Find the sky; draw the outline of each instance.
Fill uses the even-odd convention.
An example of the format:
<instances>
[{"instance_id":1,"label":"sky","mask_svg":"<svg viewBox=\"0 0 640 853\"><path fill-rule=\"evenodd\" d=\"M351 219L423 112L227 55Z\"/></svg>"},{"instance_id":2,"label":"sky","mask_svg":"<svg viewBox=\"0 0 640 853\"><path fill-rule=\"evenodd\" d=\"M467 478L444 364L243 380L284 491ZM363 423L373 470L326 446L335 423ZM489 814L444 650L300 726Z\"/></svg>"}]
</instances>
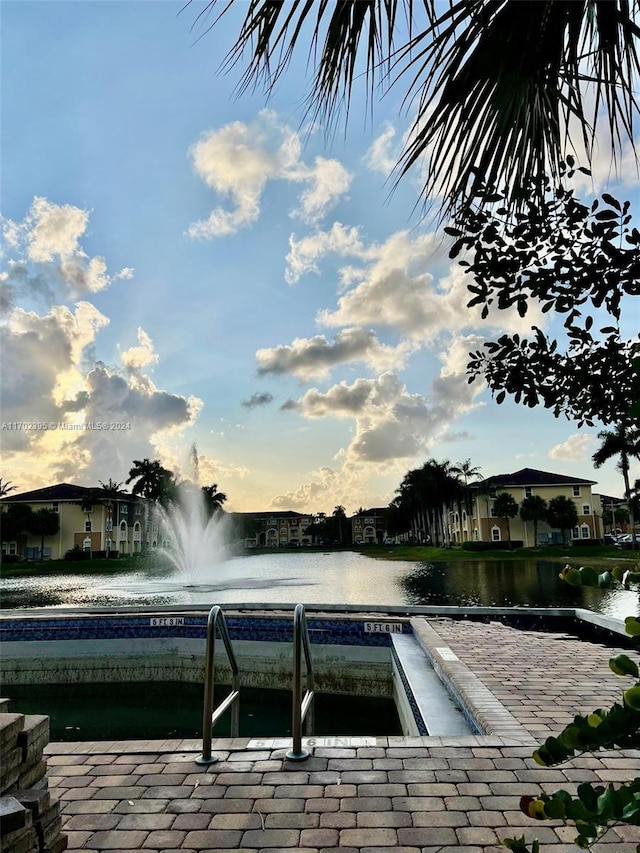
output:
<instances>
[{"instance_id":1,"label":"sky","mask_svg":"<svg viewBox=\"0 0 640 853\"><path fill-rule=\"evenodd\" d=\"M599 430L508 402L498 406L482 383L466 381L468 352L504 331L527 331L534 321L553 332L553 320L533 306L524 321L511 311L493 313L484 322L468 302L463 272L448 259L446 239L434 224L420 215L420 170L394 187L390 175L412 121L398 87L368 106L362 90L356 88L348 124L341 119L332 133L306 120L307 57L300 54L268 100L261 91L237 94L238 68L223 75L218 69L240 26L242 3L209 32L193 24L201 3L180 12L182 2L9 2L0 3L1 58L2 368L2 476L23 491L65 481L83 485L126 480L133 459L156 458L184 479L195 478L192 448L197 447L199 483L217 483L232 511L288 510L329 513L339 504L349 511L388 504L406 472L432 458L476 465L485 477L529 467L596 480L600 492L620 496L623 483L612 462L595 472L591 463ZM595 159L595 190L606 188L638 203L638 174L632 166L613 179L606 145ZM622 316L629 336L637 333L638 316Z\"/></svg>"}]
</instances>

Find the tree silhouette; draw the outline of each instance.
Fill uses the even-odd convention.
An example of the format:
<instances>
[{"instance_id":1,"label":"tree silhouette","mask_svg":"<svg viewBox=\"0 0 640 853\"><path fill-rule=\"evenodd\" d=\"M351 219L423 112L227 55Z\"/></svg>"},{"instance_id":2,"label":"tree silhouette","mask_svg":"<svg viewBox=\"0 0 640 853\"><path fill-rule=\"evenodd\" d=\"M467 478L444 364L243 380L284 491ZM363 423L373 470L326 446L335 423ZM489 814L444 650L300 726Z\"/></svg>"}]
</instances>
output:
<instances>
[{"instance_id":1,"label":"tree silhouette","mask_svg":"<svg viewBox=\"0 0 640 853\"><path fill-rule=\"evenodd\" d=\"M40 559L44 561L44 540L46 536L52 536L58 533L59 529L59 514L49 509L40 509L33 513L29 526L29 532L40 536L41 541L40 554Z\"/></svg>"},{"instance_id":2,"label":"tree silhouette","mask_svg":"<svg viewBox=\"0 0 640 853\"><path fill-rule=\"evenodd\" d=\"M0 477L0 497L3 497L13 491L16 491L17 487L10 482L12 481L4 481Z\"/></svg>"},{"instance_id":3,"label":"tree silhouette","mask_svg":"<svg viewBox=\"0 0 640 853\"><path fill-rule=\"evenodd\" d=\"M507 492L502 492L497 495L494 502L494 510L496 517L506 521L507 529L507 537L510 550L511 546L510 519L515 517L518 513L518 504L513 496Z\"/></svg>"},{"instance_id":4,"label":"tree silhouette","mask_svg":"<svg viewBox=\"0 0 640 853\"><path fill-rule=\"evenodd\" d=\"M563 544L566 544L566 531L575 527L578 521L578 513L574 501L564 496L560 495L553 498L549 501L547 512L547 521L550 526L560 530L562 536Z\"/></svg>"},{"instance_id":5,"label":"tree silhouette","mask_svg":"<svg viewBox=\"0 0 640 853\"><path fill-rule=\"evenodd\" d=\"M524 498L520 506L520 516L523 522L533 522L534 535L533 538L534 547L537 547L538 541L538 527L539 521L545 520L547 512L547 503L545 499L538 495L531 495Z\"/></svg>"},{"instance_id":6,"label":"tree silhouette","mask_svg":"<svg viewBox=\"0 0 640 853\"><path fill-rule=\"evenodd\" d=\"M203 486L201 490L203 494L207 511L210 516L221 510L222 512L222 505L227 501L227 494L220 492L219 493L217 484L213 484L209 486Z\"/></svg>"}]
</instances>

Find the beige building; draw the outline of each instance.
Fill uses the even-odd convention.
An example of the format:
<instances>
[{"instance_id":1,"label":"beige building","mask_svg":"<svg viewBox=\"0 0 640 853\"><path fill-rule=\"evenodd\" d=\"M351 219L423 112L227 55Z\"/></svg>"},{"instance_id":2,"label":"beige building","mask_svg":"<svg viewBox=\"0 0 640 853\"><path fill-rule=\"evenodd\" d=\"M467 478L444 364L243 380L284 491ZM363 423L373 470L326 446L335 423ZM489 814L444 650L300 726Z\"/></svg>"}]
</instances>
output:
<instances>
[{"instance_id":1,"label":"beige building","mask_svg":"<svg viewBox=\"0 0 640 853\"><path fill-rule=\"evenodd\" d=\"M471 514L468 518L464 508L460 517L458 507L452 513L452 537L455 542L464 540L495 542L508 540L507 521L495 516L495 495L506 492L511 495L520 507L525 498L538 495L547 502L558 496L563 496L575 502L578 518L577 525L567 533L572 541L599 539L603 536L601 499L592 494L594 481L527 468L509 474L503 474L491 477L472 486ZM510 539L523 541L525 548L561 542L561 531L550 527L545 521L538 521L538 542L533 542L534 530L533 522L523 522L519 515L510 520Z\"/></svg>"},{"instance_id":2,"label":"beige building","mask_svg":"<svg viewBox=\"0 0 640 853\"><path fill-rule=\"evenodd\" d=\"M59 515L59 529L57 533L44 539L44 558L62 559L68 551L76 548L94 553L99 552L118 552L122 554L138 553L142 551L144 519L144 500L120 491L115 497L110 497L100 488L91 488L65 483L19 494L6 496L0 502L0 512L5 513L11 505L20 504L28 505L35 513L41 509L48 509ZM2 555L18 555L27 559L40 559L41 536L30 533L23 533L10 539L2 532Z\"/></svg>"},{"instance_id":3,"label":"beige building","mask_svg":"<svg viewBox=\"0 0 640 853\"><path fill-rule=\"evenodd\" d=\"M313 522L313 516L292 511L263 511L261 512L240 512L232 514L232 518L238 521L247 529L248 535L244 537L245 547L280 547L306 545L311 543L311 537L304 532Z\"/></svg>"}]
</instances>

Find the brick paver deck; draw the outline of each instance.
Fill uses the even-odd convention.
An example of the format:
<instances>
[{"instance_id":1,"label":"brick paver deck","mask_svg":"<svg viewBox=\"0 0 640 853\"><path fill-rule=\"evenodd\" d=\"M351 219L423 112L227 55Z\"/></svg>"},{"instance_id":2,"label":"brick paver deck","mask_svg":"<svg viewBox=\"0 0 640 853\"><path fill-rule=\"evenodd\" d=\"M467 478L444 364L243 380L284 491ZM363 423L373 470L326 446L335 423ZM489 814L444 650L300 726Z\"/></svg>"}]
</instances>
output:
<instances>
[{"instance_id":1,"label":"brick paver deck","mask_svg":"<svg viewBox=\"0 0 640 853\"><path fill-rule=\"evenodd\" d=\"M519 812L519 797L563 787L571 791L582 781L603 782L629 780L640 773L640 751L614 752L582 757L560 769L541 769L530 758L535 738L560 729L567 716L579 709L602 706L619 697L622 684L605 666L612 650L561 636L453 620L425 619L425 642L438 641L453 649L462 662L446 672L465 696L478 696L495 724L491 735L450 738L376 738L376 745L356 748L316 747L307 762L287 762L283 750L250 750L246 739L217 739L213 747L221 761L204 770L194 763L200 743L192 741L51 744L48 748L49 782L60 801L70 848L88 851L269 851L301 849L312 853L340 849L376 853L392 849L406 853L498 853L503 837L523 835L540 838L543 851L570 853L575 830L556 822L536 823ZM634 853L640 836L637 826L612 828L595 849L608 853ZM506 720L507 732L495 731Z\"/></svg>"}]
</instances>

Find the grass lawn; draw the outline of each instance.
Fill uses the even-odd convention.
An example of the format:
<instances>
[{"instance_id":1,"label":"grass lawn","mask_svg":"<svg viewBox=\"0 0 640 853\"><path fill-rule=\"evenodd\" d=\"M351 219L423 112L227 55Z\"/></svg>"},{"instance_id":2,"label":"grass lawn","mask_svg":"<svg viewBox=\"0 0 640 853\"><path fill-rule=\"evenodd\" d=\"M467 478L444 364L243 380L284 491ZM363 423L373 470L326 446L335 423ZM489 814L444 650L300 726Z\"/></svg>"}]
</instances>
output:
<instances>
[{"instance_id":1,"label":"grass lawn","mask_svg":"<svg viewBox=\"0 0 640 853\"><path fill-rule=\"evenodd\" d=\"M546 546L538 548L522 548L511 551L502 550L475 552L456 547L448 549L425 546L398 545L396 546L366 546L357 550L367 556L383 559L433 562L514 560L530 559L582 565L588 564L598 568L604 566L611 568L617 564L627 568L638 560L638 555L630 551L622 551L613 546Z\"/></svg>"},{"instance_id":2,"label":"grass lawn","mask_svg":"<svg viewBox=\"0 0 640 853\"><path fill-rule=\"evenodd\" d=\"M60 560L53 560L0 564L0 576L4 578L60 575L115 575L138 570L160 571L170 568L169 560L158 555L150 557L145 557L138 555L128 555L112 559L95 559L78 561Z\"/></svg>"}]
</instances>

